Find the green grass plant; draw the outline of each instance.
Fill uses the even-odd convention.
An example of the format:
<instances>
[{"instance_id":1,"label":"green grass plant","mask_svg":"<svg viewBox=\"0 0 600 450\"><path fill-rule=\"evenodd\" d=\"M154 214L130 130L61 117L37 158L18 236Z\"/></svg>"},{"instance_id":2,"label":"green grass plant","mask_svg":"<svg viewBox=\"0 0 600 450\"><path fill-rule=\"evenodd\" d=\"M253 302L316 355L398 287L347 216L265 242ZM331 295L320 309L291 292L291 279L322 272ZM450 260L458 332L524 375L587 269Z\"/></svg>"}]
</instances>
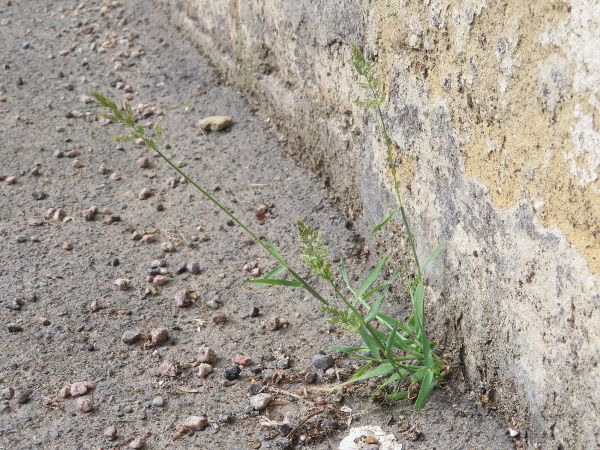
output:
<instances>
[{"instance_id":1,"label":"green grass plant","mask_svg":"<svg viewBox=\"0 0 600 450\"><path fill-rule=\"evenodd\" d=\"M391 152L391 145L381 107L385 99L385 93L380 92L379 80L371 64L367 62L358 49L353 47L353 64L358 74L367 80L360 85L369 90L371 97L356 103L362 106L375 109L381 121L396 193L399 205L385 220L374 228L373 233L377 232L399 212L412 250L417 274L409 285L413 313L406 324L382 312L390 287L398 279L399 271L394 272L388 279L378 282L390 256L386 253L358 287L351 285L347 264L341 259L338 277L334 274L322 237L313 227L298 220L296 224L302 257L311 272L326 281L329 286L327 294L321 292L292 268L269 238L262 239L215 198L193 180L160 151L158 144L162 136L162 125L159 121L154 128L154 137L147 135L144 127L136 123L131 106L126 101L122 110L112 100L98 92L92 91L94 97L100 105L111 110L110 114L102 114L108 119L126 126L131 134L115 138L119 141L143 140L146 145L160 155L171 167L228 216L269 253L280 264L262 279L247 281L255 284L285 286L304 289L320 302L322 309L330 316L330 322L360 336L363 344L359 346L331 346L336 350L365 361L364 365L352 378L334 387L339 388L364 380L378 378L383 380L371 397L383 392L387 401L411 398L412 387L420 385L414 406L415 412L420 412L438 380L446 374L447 364L431 350L436 344L428 340L425 324L423 271L440 250L441 244L422 267L419 263L413 237L403 204Z\"/></svg>"}]
</instances>

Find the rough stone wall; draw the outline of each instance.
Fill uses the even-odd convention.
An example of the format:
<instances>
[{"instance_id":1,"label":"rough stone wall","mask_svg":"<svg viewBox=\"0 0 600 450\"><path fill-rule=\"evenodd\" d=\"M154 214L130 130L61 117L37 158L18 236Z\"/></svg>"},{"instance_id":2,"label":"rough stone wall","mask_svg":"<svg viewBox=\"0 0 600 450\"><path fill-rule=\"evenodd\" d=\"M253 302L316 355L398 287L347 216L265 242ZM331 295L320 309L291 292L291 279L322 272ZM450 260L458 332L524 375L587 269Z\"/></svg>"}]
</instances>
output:
<instances>
[{"instance_id":1,"label":"rough stone wall","mask_svg":"<svg viewBox=\"0 0 600 450\"><path fill-rule=\"evenodd\" d=\"M600 5L593 0L506 2L424 0L154 0L165 7L229 79L251 92L295 142L299 155L330 184L348 214L365 231L384 218L395 205L385 151L375 115L351 103L363 95L351 67L350 45L356 43L376 65L390 97L384 106L404 195L422 260L445 238L448 242L428 273L428 308L433 330L450 355L454 350L474 388L486 391L511 420L529 424L529 434L548 448L593 448L600 445L600 288L600 180ZM400 236L389 233L379 244L407 251Z\"/></svg>"}]
</instances>

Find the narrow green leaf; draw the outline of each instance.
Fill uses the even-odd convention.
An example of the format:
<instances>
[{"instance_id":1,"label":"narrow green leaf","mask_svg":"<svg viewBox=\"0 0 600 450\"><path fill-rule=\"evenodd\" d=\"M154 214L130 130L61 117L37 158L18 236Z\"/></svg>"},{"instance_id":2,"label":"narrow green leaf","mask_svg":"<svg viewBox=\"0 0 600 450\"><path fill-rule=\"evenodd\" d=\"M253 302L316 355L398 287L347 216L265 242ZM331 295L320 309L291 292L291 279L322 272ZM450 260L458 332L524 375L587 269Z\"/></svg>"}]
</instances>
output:
<instances>
[{"instance_id":1,"label":"narrow green leaf","mask_svg":"<svg viewBox=\"0 0 600 450\"><path fill-rule=\"evenodd\" d=\"M406 399L408 396L408 391L401 391L403 392L399 392L390 394L389 393L386 397L387 400L395 400Z\"/></svg>"},{"instance_id":2,"label":"narrow green leaf","mask_svg":"<svg viewBox=\"0 0 600 450\"><path fill-rule=\"evenodd\" d=\"M277 285L293 287L303 287L303 284L301 282L288 280L266 279L259 279L257 280L245 280L246 282L264 284Z\"/></svg>"},{"instance_id":3,"label":"narrow green leaf","mask_svg":"<svg viewBox=\"0 0 600 450\"><path fill-rule=\"evenodd\" d=\"M391 363L384 363L386 364L381 364L375 368L369 371L358 376L355 376L340 385L336 386L337 388L347 385L352 384L359 381L375 377L382 376L394 371L394 368Z\"/></svg>"},{"instance_id":4,"label":"narrow green leaf","mask_svg":"<svg viewBox=\"0 0 600 450\"><path fill-rule=\"evenodd\" d=\"M348 290L354 294L355 294L355 292L352 288L349 279L347 268L343 259L340 259L341 265L341 272L345 283L346 283Z\"/></svg>"},{"instance_id":5,"label":"narrow green leaf","mask_svg":"<svg viewBox=\"0 0 600 450\"><path fill-rule=\"evenodd\" d=\"M389 280L385 281L384 283L380 285L363 295L363 298L366 299L378 291L392 284L396 279L399 274L399 271L396 271Z\"/></svg>"},{"instance_id":6,"label":"narrow green leaf","mask_svg":"<svg viewBox=\"0 0 600 450\"><path fill-rule=\"evenodd\" d=\"M385 353L388 354L396 338L398 326L397 322L392 329L388 338L387 343L386 341Z\"/></svg>"},{"instance_id":7,"label":"narrow green leaf","mask_svg":"<svg viewBox=\"0 0 600 450\"><path fill-rule=\"evenodd\" d=\"M410 381L413 382L420 382L425 376L428 371L427 367L422 367L418 370L411 376Z\"/></svg>"},{"instance_id":8,"label":"narrow green leaf","mask_svg":"<svg viewBox=\"0 0 600 450\"><path fill-rule=\"evenodd\" d=\"M378 264L371 272L367 277L358 290L356 294L358 297L362 297L362 296L376 279L382 270L386 263L390 253L386 253L382 259Z\"/></svg>"},{"instance_id":9,"label":"narrow green leaf","mask_svg":"<svg viewBox=\"0 0 600 450\"><path fill-rule=\"evenodd\" d=\"M426 403L435 385L435 381L433 379L433 373L430 369L426 374L421 385L417 399L414 406L415 411L418 415Z\"/></svg>"},{"instance_id":10,"label":"narrow green leaf","mask_svg":"<svg viewBox=\"0 0 600 450\"><path fill-rule=\"evenodd\" d=\"M265 275L263 279L272 279L276 276L282 272L287 272L287 268L285 266L281 265L272 270L267 274Z\"/></svg>"},{"instance_id":11,"label":"narrow green leaf","mask_svg":"<svg viewBox=\"0 0 600 450\"><path fill-rule=\"evenodd\" d=\"M286 272L287 270L284 266L280 265L271 271L263 277L263 280L267 280L274 279L278 274L282 272ZM259 286L259 289L265 286L263 285L264 286Z\"/></svg>"},{"instance_id":12,"label":"narrow green leaf","mask_svg":"<svg viewBox=\"0 0 600 450\"><path fill-rule=\"evenodd\" d=\"M367 329L366 329L364 325L363 325L359 331L359 333L361 336L364 342L367 346L375 358L379 359L380 357L380 353L375 341L371 336Z\"/></svg>"},{"instance_id":13,"label":"narrow green leaf","mask_svg":"<svg viewBox=\"0 0 600 450\"><path fill-rule=\"evenodd\" d=\"M415 315L419 329L424 329L424 287L422 283L419 283L416 288L412 295L413 306L415 311Z\"/></svg>"},{"instance_id":14,"label":"narrow green leaf","mask_svg":"<svg viewBox=\"0 0 600 450\"><path fill-rule=\"evenodd\" d=\"M379 296L376 300L373 305L369 310L367 314L364 319L366 323L368 323L375 319L387 295L388 290L387 289L379 295Z\"/></svg>"},{"instance_id":15,"label":"narrow green leaf","mask_svg":"<svg viewBox=\"0 0 600 450\"><path fill-rule=\"evenodd\" d=\"M274 255L275 255L281 259L283 259L277 248L273 242L268 238L266 238L266 240L270 249L273 251Z\"/></svg>"}]
</instances>

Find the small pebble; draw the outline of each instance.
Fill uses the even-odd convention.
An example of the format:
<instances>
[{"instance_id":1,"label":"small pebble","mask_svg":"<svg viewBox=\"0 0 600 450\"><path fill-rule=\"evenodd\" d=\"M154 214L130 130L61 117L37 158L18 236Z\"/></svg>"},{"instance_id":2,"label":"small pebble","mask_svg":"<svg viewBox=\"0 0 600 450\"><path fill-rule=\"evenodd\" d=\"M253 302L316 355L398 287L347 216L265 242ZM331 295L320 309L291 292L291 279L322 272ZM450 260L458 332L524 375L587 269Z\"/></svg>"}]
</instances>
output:
<instances>
[{"instance_id":1,"label":"small pebble","mask_svg":"<svg viewBox=\"0 0 600 450\"><path fill-rule=\"evenodd\" d=\"M209 375L213 371L213 367L209 364L205 363L201 363L198 367L198 375L200 378L204 378Z\"/></svg>"},{"instance_id":2,"label":"small pebble","mask_svg":"<svg viewBox=\"0 0 600 450\"><path fill-rule=\"evenodd\" d=\"M277 316L271 316L262 322L262 327L268 330L269 331L274 331L282 327L284 327L288 325L288 321L284 319L276 317Z\"/></svg>"},{"instance_id":3,"label":"small pebble","mask_svg":"<svg viewBox=\"0 0 600 450\"><path fill-rule=\"evenodd\" d=\"M137 161L138 166L142 168L148 168L151 166L150 159L146 156L139 158Z\"/></svg>"},{"instance_id":4,"label":"small pebble","mask_svg":"<svg viewBox=\"0 0 600 450\"><path fill-rule=\"evenodd\" d=\"M318 354L313 356L312 361L312 365L317 368L322 370L326 370L332 367L334 363L334 359L332 355L326 355Z\"/></svg>"},{"instance_id":5,"label":"small pebble","mask_svg":"<svg viewBox=\"0 0 600 450\"><path fill-rule=\"evenodd\" d=\"M212 318L212 322L215 324L223 324L227 321L227 317L225 314L221 313L216 313Z\"/></svg>"},{"instance_id":6,"label":"small pebble","mask_svg":"<svg viewBox=\"0 0 600 450\"><path fill-rule=\"evenodd\" d=\"M61 389L59 394L62 398L66 398L70 396L70 387L66 386Z\"/></svg>"},{"instance_id":7,"label":"small pebble","mask_svg":"<svg viewBox=\"0 0 600 450\"><path fill-rule=\"evenodd\" d=\"M31 169L30 174L31 175L35 176L40 174L40 168L39 166L35 166L35 167Z\"/></svg>"},{"instance_id":8,"label":"small pebble","mask_svg":"<svg viewBox=\"0 0 600 450\"><path fill-rule=\"evenodd\" d=\"M224 376L227 380L232 381L238 378L241 372L241 368L236 365L232 367L225 370Z\"/></svg>"},{"instance_id":9,"label":"small pebble","mask_svg":"<svg viewBox=\"0 0 600 450\"><path fill-rule=\"evenodd\" d=\"M161 245L161 250L165 252L175 252L176 249L174 244L171 242L163 242Z\"/></svg>"},{"instance_id":10,"label":"small pebble","mask_svg":"<svg viewBox=\"0 0 600 450\"><path fill-rule=\"evenodd\" d=\"M143 449L145 445L145 441L143 437L137 437L130 442L129 447L135 449Z\"/></svg>"},{"instance_id":11,"label":"small pebble","mask_svg":"<svg viewBox=\"0 0 600 450\"><path fill-rule=\"evenodd\" d=\"M58 150L54 150L53 154L55 158L60 158L64 157L64 153L62 151Z\"/></svg>"},{"instance_id":12,"label":"small pebble","mask_svg":"<svg viewBox=\"0 0 600 450\"><path fill-rule=\"evenodd\" d=\"M13 323L8 323L7 327L9 332L15 333L24 331L23 330L23 329L19 324Z\"/></svg>"},{"instance_id":13,"label":"small pebble","mask_svg":"<svg viewBox=\"0 0 600 450\"><path fill-rule=\"evenodd\" d=\"M144 235L141 240L142 240L143 243L150 243L156 241L157 237L156 234L146 234L148 235Z\"/></svg>"},{"instance_id":14,"label":"small pebble","mask_svg":"<svg viewBox=\"0 0 600 450\"><path fill-rule=\"evenodd\" d=\"M250 397L249 401L254 410L259 411L263 410L272 402L273 398L270 394L266 393L261 393Z\"/></svg>"},{"instance_id":15,"label":"small pebble","mask_svg":"<svg viewBox=\"0 0 600 450\"><path fill-rule=\"evenodd\" d=\"M193 274L199 274L201 271L200 266L198 262L190 262L185 266L187 270L187 271Z\"/></svg>"},{"instance_id":16,"label":"small pebble","mask_svg":"<svg viewBox=\"0 0 600 450\"><path fill-rule=\"evenodd\" d=\"M244 270L248 272L250 272L258 267L258 261L254 260L249 262L244 265Z\"/></svg>"},{"instance_id":17,"label":"small pebble","mask_svg":"<svg viewBox=\"0 0 600 450\"><path fill-rule=\"evenodd\" d=\"M78 169L83 167L83 165L79 160L75 159L72 163L72 167Z\"/></svg>"},{"instance_id":18,"label":"small pebble","mask_svg":"<svg viewBox=\"0 0 600 450\"><path fill-rule=\"evenodd\" d=\"M99 173L102 174L106 174L108 171L107 166L105 164L101 164L99 168Z\"/></svg>"},{"instance_id":19,"label":"small pebble","mask_svg":"<svg viewBox=\"0 0 600 450\"><path fill-rule=\"evenodd\" d=\"M177 307L181 307L180 308L188 306L192 304L192 301L187 290L180 290L182 291L178 291L175 295L175 299Z\"/></svg>"},{"instance_id":20,"label":"small pebble","mask_svg":"<svg viewBox=\"0 0 600 450\"><path fill-rule=\"evenodd\" d=\"M134 231L132 235L132 240L140 240L142 239L144 235L141 233L137 231Z\"/></svg>"},{"instance_id":21,"label":"small pebble","mask_svg":"<svg viewBox=\"0 0 600 450\"><path fill-rule=\"evenodd\" d=\"M70 158L74 158L80 155L80 152L77 150L75 149L68 152L67 152L66 156Z\"/></svg>"},{"instance_id":22,"label":"small pebble","mask_svg":"<svg viewBox=\"0 0 600 450\"><path fill-rule=\"evenodd\" d=\"M108 441L112 441L116 439L117 434L117 430L116 426L112 425L111 425L104 430L104 436Z\"/></svg>"},{"instance_id":23,"label":"small pebble","mask_svg":"<svg viewBox=\"0 0 600 450\"><path fill-rule=\"evenodd\" d=\"M13 398L15 392L13 388L11 387L7 387L2 390L2 398L5 399L9 400Z\"/></svg>"},{"instance_id":24,"label":"small pebble","mask_svg":"<svg viewBox=\"0 0 600 450\"><path fill-rule=\"evenodd\" d=\"M149 267L153 269L161 268L166 266L166 259L162 258L160 259L155 259L150 262Z\"/></svg>"},{"instance_id":25,"label":"small pebble","mask_svg":"<svg viewBox=\"0 0 600 450\"><path fill-rule=\"evenodd\" d=\"M61 245L62 249L69 251L73 249L73 245L72 244L68 242L65 242Z\"/></svg>"},{"instance_id":26,"label":"small pebble","mask_svg":"<svg viewBox=\"0 0 600 450\"><path fill-rule=\"evenodd\" d=\"M208 424L208 420L206 417L202 416L190 416L184 421L184 425L189 428L196 431L201 431L205 429Z\"/></svg>"},{"instance_id":27,"label":"small pebble","mask_svg":"<svg viewBox=\"0 0 600 450\"><path fill-rule=\"evenodd\" d=\"M305 381L307 384L311 384L316 382L318 377L318 375L314 372L307 372L305 376Z\"/></svg>"},{"instance_id":28,"label":"small pebble","mask_svg":"<svg viewBox=\"0 0 600 450\"><path fill-rule=\"evenodd\" d=\"M156 396L152 401L152 405L156 407L162 407L164 404L164 400L162 396Z\"/></svg>"},{"instance_id":29,"label":"small pebble","mask_svg":"<svg viewBox=\"0 0 600 450\"><path fill-rule=\"evenodd\" d=\"M115 172L116 173L112 173L109 177L109 179L113 181L117 181L121 180L121 176L117 173Z\"/></svg>"},{"instance_id":30,"label":"small pebble","mask_svg":"<svg viewBox=\"0 0 600 450\"><path fill-rule=\"evenodd\" d=\"M240 240L241 243L248 245L254 244L254 240L249 236L243 236Z\"/></svg>"},{"instance_id":31,"label":"small pebble","mask_svg":"<svg viewBox=\"0 0 600 450\"><path fill-rule=\"evenodd\" d=\"M41 318L40 321L41 325L44 326L48 326L52 323L51 322L49 319L45 318Z\"/></svg>"},{"instance_id":32,"label":"small pebble","mask_svg":"<svg viewBox=\"0 0 600 450\"><path fill-rule=\"evenodd\" d=\"M222 414L221 416L220 414L218 419L220 423L224 423L224 424L233 422L232 421L232 416L228 414Z\"/></svg>"},{"instance_id":33,"label":"small pebble","mask_svg":"<svg viewBox=\"0 0 600 450\"><path fill-rule=\"evenodd\" d=\"M131 330L127 331L126 331L122 334L121 341L126 344L131 345L138 341L140 339L141 335L139 331Z\"/></svg>"},{"instance_id":34,"label":"small pebble","mask_svg":"<svg viewBox=\"0 0 600 450\"><path fill-rule=\"evenodd\" d=\"M253 360L251 357L246 356L239 354L238 354L233 358L233 363L242 366L248 366L252 364Z\"/></svg>"},{"instance_id":35,"label":"small pebble","mask_svg":"<svg viewBox=\"0 0 600 450\"><path fill-rule=\"evenodd\" d=\"M130 287L130 283L128 280L124 279L117 279L115 282L115 283L120 291L125 291Z\"/></svg>"},{"instance_id":36,"label":"small pebble","mask_svg":"<svg viewBox=\"0 0 600 450\"><path fill-rule=\"evenodd\" d=\"M223 306L222 302L219 301L214 299L211 299L206 302L206 305L212 309L218 309Z\"/></svg>"},{"instance_id":37,"label":"small pebble","mask_svg":"<svg viewBox=\"0 0 600 450\"><path fill-rule=\"evenodd\" d=\"M89 384L86 382L76 382L71 385L70 390L70 395L74 397L83 395L87 393Z\"/></svg>"},{"instance_id":38,"label":"small pebble","mask_svg":"<svg viewBox=\"0 0 600 450\"><path fill-rule=\"evenodd\" d=\"M209 347L204 346L199 348L197 360L198 361L202 363L208 363L212 364L216 363L217 360L216 355L213 349Z\"/></svg>"},{"instance_id":39,"label":"small pebble","mask_svg":"<svg viewBox=\"0 0 600 450\"><path fill-rule=\"evenodd\" d=\"M27 402L29 398L30 393L26 390L20 389L18 389L14 391L14 395L13 397L18 404L23 404Z\"/></svg>"},{"instance_id":40,"label":"small pebble","mask_svg":"<svg viewBox=\"0 0 600 450\"><path fill-rule=\"evenodd\" d=\"M156 277L155 275L153 282L158 285L160 285L165 284L168 280L166 276L162 275L157 275Z\"/></svg>"},{"instance_id":41,"label":"small pebble","mask_svg":"<svg viewBox=\"0 0 600 450\"><path fill-rule=\"evenodd\" d=\"M92 312L96 312L100 310L100 308L99 303L95 300L93 301L92 301L90 305L90 310L91 308Z\"/></svg>"},{"instance_id":42,"label":"small pebble","mask_svg":"<svg viewBox=\"0 0 600 450\"><path fill-rule=\"evenodd\" d=\"M160 345L164 343L168 340L169 336L169 335L168 331L164 328L158 328L151 330L151 331L150 335L153 343L157 345Z\"/></svg>"},{"instance_id":43,"label":"small pebble","mask_svg":"<svg viewBox=\"0 0 600 450\"><path fill-rule=\"evenodd\" d=\"M146 187L139 192L138 197L140 200L144 200L148 198L152 195L152 191Z\"/></svg>"},{"instance_id":44,"label":"small pebble","mask_svg":"<svg viewBox=\"0 0 600 450\"><path fill-rule=\"evenodd\" d=\"M62 219L66 216L66 212L62 208L57 208L52 216L52 220L57 221L61 220Z\"/></svg>"},{"instance_id":45,"label":"small pebble","mask_svg":"<svg viewBox=\"0 0 600 450\"><path fill-rule=\"evenodd\" d=\"M32 193L32 197L36 200L43 200L46 196L46 194L44 192L40 191L35 191Z\"/></svg>"},{"instance_id":46,"label":"small pebble","mask_svg":"<svg viewBox=\"0 0 600 450\"><path fill-rule=\"evenodd\" d=\"M35 219L30 219L28 222L28 226L32 227L36 227L44 225L44 223L43 219L33 218Z\"/></svg>"}]
</instances>

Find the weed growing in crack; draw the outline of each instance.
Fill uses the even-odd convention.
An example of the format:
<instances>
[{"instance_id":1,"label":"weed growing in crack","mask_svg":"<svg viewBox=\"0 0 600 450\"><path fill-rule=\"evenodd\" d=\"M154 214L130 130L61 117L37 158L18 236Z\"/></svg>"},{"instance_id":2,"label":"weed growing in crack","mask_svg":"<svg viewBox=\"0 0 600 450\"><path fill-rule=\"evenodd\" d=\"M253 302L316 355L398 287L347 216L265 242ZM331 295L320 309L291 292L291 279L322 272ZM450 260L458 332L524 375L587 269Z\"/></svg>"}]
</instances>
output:
<instances>
[{"instance_id":1,"label":"weed growing in crack","mask_svg":"<svg viewBox=\"0 0 600 450\"><path fill-rule=\"evenodd\" d=\"M360 84L372 93L372 98L356 103L368 108L375 108L378 112L382 125L399 205L384 221L375 227L373 234L385 225L397 211L401 213L417 269L417 276L409 286L413 309L413 314L405 325L381 312L390 287L398 277L399 271L380 284L375 284L388 260L389 254L385 255L358 288L352 287L345 262L341 260L340 273L345 286L340 286L331 270L331 265L321 235L298 219L297 226L302 257L311 271L329 284L331 288L330 295L323 294L291 268L269 238L262 239L217 200L187 175L158 149L158 143L162 136L162 126L160 122L154 127L154 137L148 136L144 127L136 124L131 106L126 102L122 110L112 100L98 92L92 91L94 97L100 105L110 109L112 114L102 114L108 119L128 127L130 134L116 138L119 142L142 139L147 146L159 154L170 166L227 215L269 253L280 264L262 279L246 281L256 283L303 288L321 303L321 307L330 317L330 322L360 336L364 345L356 347L344 346L331 346L336 350L366 361L365 365L350 379L333 388L336 389L363 380L378 377L387 377L373 393L372 398L385 388L387 401L410 398L415 387L420 385L414 408L417 413L423 408L437 380L445 375L446 363L431 351L435 344L428 340L425 330L423 271L439 250L440 245L422 268L419 263L413 239L402 202L391 155L391 146L382 112L380 107L385 100L385 93L379 93L379 81L373 68L354 46L354 66L359 74L365 77L367 82ZM288 275L290 279L276 278L281 275Z\"/></svg>"}]
</instances>

